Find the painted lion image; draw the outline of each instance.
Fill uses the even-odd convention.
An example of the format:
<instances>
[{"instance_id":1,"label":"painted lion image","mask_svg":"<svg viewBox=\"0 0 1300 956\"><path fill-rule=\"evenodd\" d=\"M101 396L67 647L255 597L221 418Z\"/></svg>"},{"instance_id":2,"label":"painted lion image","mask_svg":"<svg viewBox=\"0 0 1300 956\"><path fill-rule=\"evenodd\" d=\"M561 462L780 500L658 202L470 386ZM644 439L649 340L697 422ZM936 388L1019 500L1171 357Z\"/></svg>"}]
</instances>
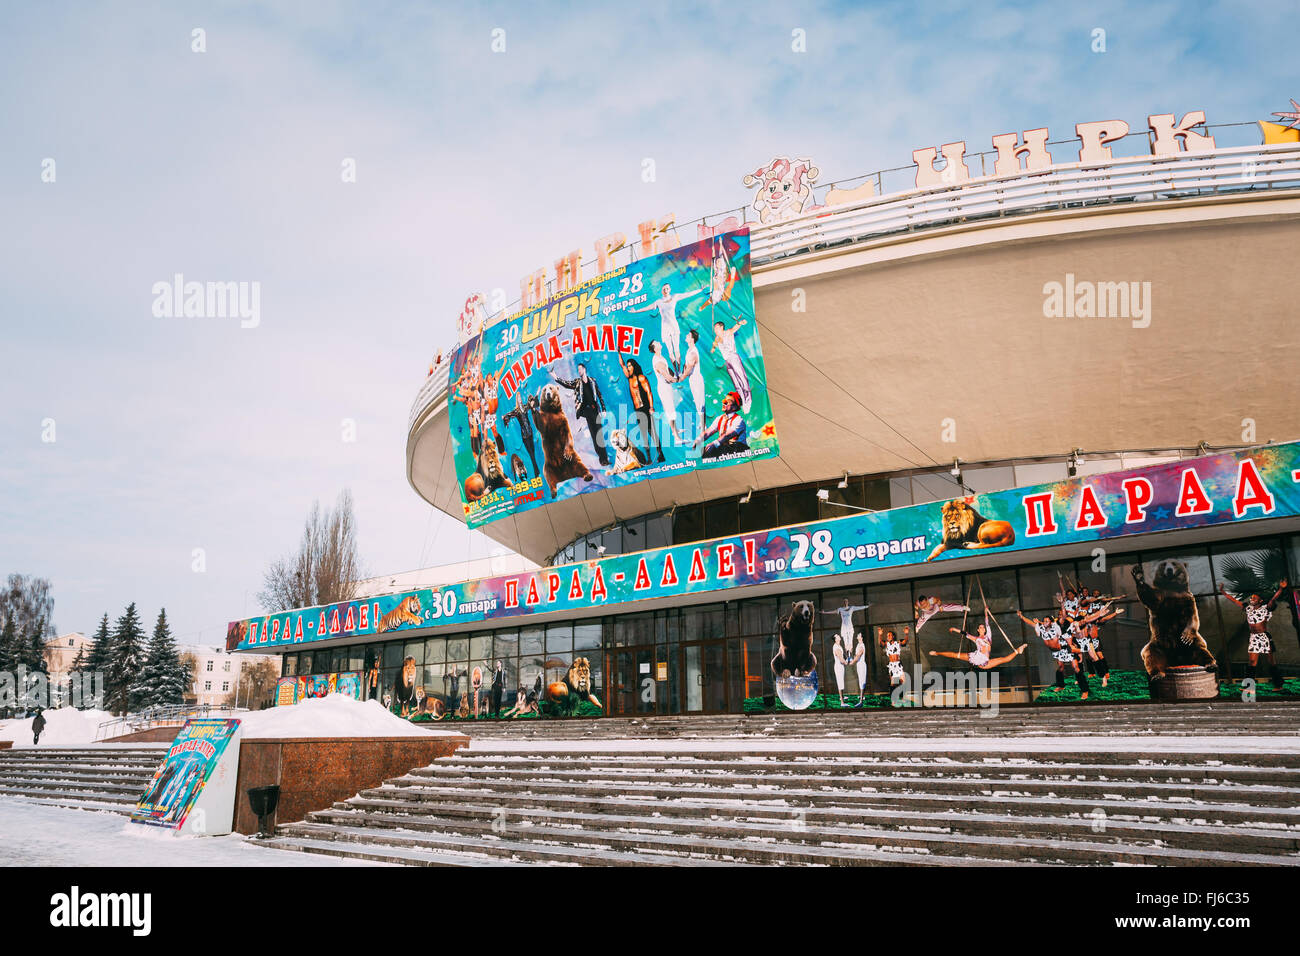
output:
<instances>
[{"instance_id":1,"label":"painted lion image","mask_svg":"<svg viewBox=\"0 0 1300 956\"><path fill-rule=\"evenodd\" d=\"M406 625L419 625L422 621L420 614L422 609L418 596L410 595L399 603L397 607L390 611L381 618L377 626L377 632L381 633Z\"/></svg>"},{"instance_id":2,"label":"painted lion image","mask_svg":"<svg viewBox=\"0 0 1300 956\"><path fill-rule=\"evenodd\" d=\"M401 668L394 682L392 695L394 704L398 706L402 716L408 716L415 702L415 690L417 670L414 657L408 656L403 660Z\"/></svg>"},{"instance_id":3,"label":"painted lion image","mask_svg":"<svg viewBox=\"0 0 1300 956\"><path fill-rule=\"evenodd\" d=\"M978 549L1011 546L1015 541L1014 529L1008 521L986 519L973 507L974 495L949 501L941 507L941 541L925 560L930 561L947 550L960 549Z\"/></svg>"},{"instance_id":4,"label":"painted lion image","mask_svg":"<svg viewBox=\"0 0 1300 956\"><path fill-rule=\"evenodd\" d=\"M512 483L509 477L504 472L498 449L494 441L489 439L482 442L479 458L478 471L484 478L487 491L494 491L501 488L512 488Z\"/></svg>"},{"instance_id":5,"label":"painted lion image","mask_svg":"<svg viewBox=\"0 0 1300 956\"><path fill-rule=\"evenodd\" d=\"M1216 662L1199 630L1199 615L1196 601L1190 590L1187 568L1183 563L1166 559L1157 566L1152 584L1148 584L1141 564L1134 565L1132 572L1137 588L1138 598L1148 610L1150 639L1140 654L1151 681L1162 679L1170 666L1202 665L1208 669L1217 669Z\"/></svg>"},{"instance_id":6,"label":"painted lion image","mask_svg":"<svg viewBox=\"0 0 1300 956\"><path fill-rule=\"evenodd\" d=\"M560 705L571 712L580 700L585 700L600 708L601 702L592 690L592 681L589 660L583 656L574 659L567 672L563 681L550 683L546 691L546 701Z\"/></svg>"}]
</instances>

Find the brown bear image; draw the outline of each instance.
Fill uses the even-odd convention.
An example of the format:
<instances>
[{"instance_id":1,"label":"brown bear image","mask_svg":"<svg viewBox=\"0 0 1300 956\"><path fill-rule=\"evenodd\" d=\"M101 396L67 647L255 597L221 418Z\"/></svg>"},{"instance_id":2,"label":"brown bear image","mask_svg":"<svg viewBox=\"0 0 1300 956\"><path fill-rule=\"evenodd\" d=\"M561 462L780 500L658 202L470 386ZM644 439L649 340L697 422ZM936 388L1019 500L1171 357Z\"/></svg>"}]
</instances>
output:
<instances>
[{"instance_id":1,"label":"brown bear image","mask_svg":"<svg viewBox=\"0 0 1300 956\"><path fill-rule=\"evenodd\" d=\"M1008 521L985 519L973 506L974 496L969 496L947 502L941 508L941 528L942 540L925 560L930 561L946 550L955 549L975 549L1011 546L1015 541L1014 529Z\"/></svg>"},{"instance_id":2,"label":"brown bear image","mask_svg":"<svg viewBox=\"0 0 1300 956\"><path fill-rule=\"evenodd\" d=\"M547 384L529 402L534 422L541 436L545 464L543 470L552 498L556 496L558 484L580 476L586 483L593 479L592 473L575 450L570 425L562 409L559 388L554 384Z\"/></svg>"},{"instance_id":3,"label":"brown bear image","mask_svg":"<svg viewBox=\"0 0 1300 956\"><path fill-rule=\"evenodd\" d=\"M807 600L793 604L790 614L778 621L779 651L773 658L771 664L774 675L778 677L808 676L815 670L817 662L812 650L812 636L813 604Z\"/></svg>"},{"instance_id":4,"label":"brown bear image","mask_svg":"<svg viewBox=\"0 0 1300 956\"><path fill-rule=\"evenodd\" d=\"M1152 682L1166 676L1167 668L1188 665L1202 665L1211 670L1216 669L1216 662L1199 631L1199 615L1196 601L1190 591L1187 569L1183 563L1166 559L1157 566L1152 584L1148 584L1141 564L1136 564L1132 570L1139 599L1149 612L1150 640L1140 654Z\"/></svg>"},{"instance_id":5,"label":"brown bear image","mask_svg":"<svg viewBox=\"0 0 1300 956\"><path fill-rule=\"evenodd\" d=\"M504 472L498 449L493 441L484 441L480 452L478 466L478 472L483 476L487 491L494 491L503 487L510 488L513 484Z\"/></svg>"}]
</instances>

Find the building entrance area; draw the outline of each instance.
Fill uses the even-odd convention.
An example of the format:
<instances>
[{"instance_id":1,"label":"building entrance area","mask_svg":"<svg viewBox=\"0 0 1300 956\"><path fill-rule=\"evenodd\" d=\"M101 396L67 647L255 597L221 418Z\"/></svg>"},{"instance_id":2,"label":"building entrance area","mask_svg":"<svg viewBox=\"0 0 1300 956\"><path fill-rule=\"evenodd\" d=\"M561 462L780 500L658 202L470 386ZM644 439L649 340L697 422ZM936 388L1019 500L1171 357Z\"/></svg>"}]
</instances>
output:
<instances>
[{"instance_id":1,"label":"building entrance area","mask_svg":"<svg viewBox=\"0 0 1300 956\"><path fill-rule=\"evenodd\" d=\"M620 716L723 713L729 710L727 679L727 651L724 640L686 642L679 645L640 646L611 650L605 655L609 695L609 714Z\"/></svg>"}]
</instances>

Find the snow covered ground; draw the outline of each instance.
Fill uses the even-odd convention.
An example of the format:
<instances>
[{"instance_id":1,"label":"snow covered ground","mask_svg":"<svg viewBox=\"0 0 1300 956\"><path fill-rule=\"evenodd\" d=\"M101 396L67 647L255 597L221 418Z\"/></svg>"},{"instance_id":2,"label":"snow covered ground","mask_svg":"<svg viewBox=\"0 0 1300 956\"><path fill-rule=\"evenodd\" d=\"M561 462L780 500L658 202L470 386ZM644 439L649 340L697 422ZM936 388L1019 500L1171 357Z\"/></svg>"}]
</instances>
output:
<instances>
[{"instance_id":1,"label":"snow covered ground","mask_svg":"<svg viewBox=\"0 0 1300 956\"><path fill-rule=\"evenodd\" d=\"M237 834L221 837L177 837L168 832L128 822L119 814L47 806L16 799L0 799L0 866L91 866L251 867L288 867L382 865L313 854L294 853L251 845L247 839Z\"/></svg>"},{"instance_id":2,"label":"snow covered ground","mask_svg":"<svg viewBox=\"0 0 1300 956\"><path fill-rule=\"evenodd\" d=\"M341 694L334 694L321 698L304 700L295 705L276 707L261 711L240 715L243 739L323 737L386 737L455 735L456 731L424 729L428 725L416 725L391 713L378 701L359 701Z\"/></svg>"},{"instance_id":3,"label":"snow covered ground","mask_svg":"<svg viewBox=\"0 0 1300 956\"><path fill-rule=\"evenodd\" d=\"M96 732L101 722L113 719L112 714L105 711L90 710L82 711L69 707L45 710L46 726L41 735L39 747L89 744L94 741ZM34 717L0 721L0 741L13 741L15 747L32 747L32 724Z\"/></svg>"}]
</instances>

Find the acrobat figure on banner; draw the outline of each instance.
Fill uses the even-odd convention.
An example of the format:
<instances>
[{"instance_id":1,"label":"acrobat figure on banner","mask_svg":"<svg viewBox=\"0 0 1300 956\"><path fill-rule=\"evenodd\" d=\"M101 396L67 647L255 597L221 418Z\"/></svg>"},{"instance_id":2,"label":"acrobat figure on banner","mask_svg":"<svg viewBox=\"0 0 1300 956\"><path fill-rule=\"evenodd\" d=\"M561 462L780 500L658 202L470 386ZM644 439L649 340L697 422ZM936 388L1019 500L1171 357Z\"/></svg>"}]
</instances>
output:
<instances>
[{"instance_id":1,"label":"acrobat figure on banner","mask_svg":"<svg viewBox=\"0 0 1300 956\"><path fill-rule=\"evenodd\" d=\"M965 661L975 667L987 670L1012 661L1025 651L1027 644L1022 644L1007 655L991 659L992 643L987 622L978 625L975 635L958 628L949 628L949 632L960 634L973 642L975 648L972 652L930 651L933 655Z\"/></svg>"},{"instance_id":2,"label":"acrobat figure on banner","mask_svg":"<svg viewBox=\"0 0 1300 956\"><path fill-rule=\"evenodd\" d=\"M744 412L748 413L751 407L752 397L749 381L739 355L735 341L735 336L738 330L747 323L748 319L740 319L735 326L728 329L723 321L714 322L715 341L712 348L718 350L723 358L726 370L741 399L740 405Z\"/></svg>"},{"instance_id":3,"label":"acrobat figure on banner","mask_svg":"<svg viewBox=\"0 0 1300 956\"><path fill-rule=\"evenodd\" d=\"M841 621L840 634L846 650L852 646L855 630L853 619L854 614L869 608L871 604L857 605L851 605L846 597L839 608L820 611L824 615L838 615Z\"/></svg>"},{"instance_id":4,"label":"acrobat figure on banner","mask_svg":"<svg viewBox=\"0 0 1300 956\"><path fill-rule=\"evenodd\" d=\"M739 277L738 271L731 266L726 249L726 244L723 240L719 245L718 254L713 257L709 303L715 306L724 301L729 300L732 289Z\"/></svg>"},{"instance_id":5,"label":"acrobat figure on banner","mask_svg":"<svg viewBox=\"0 0 1300 956\"><path fill-rule=\"evenodd\" d=\"M676 377L676 382L687 381L694 401L696 417L690 434L698 436L705 427L705 385L701 367L701 358L698 350L699 332L694 328L686 333L687 349L681 372Z\"/></svg>"},{"instance_id":6,"label":"acrobat figure on banner","mask_svg":"<svg viewBox=\"0 0 1300 956\"><path fill-rule=\"evenodd\" d=\"M1275 689L1283 689L1284 680L1276 664L1274 643L1267 628L1278 601L1289 584L1284 578L1272 596L1266 604L1258 593L1251 593L1245 602L1234 596L1221 586L1223 595L1243 609L1247 622L1249 637L1247 649L1249 662L1244 675L1254 680L1260 655L1266 655L1270 670L1270 679Z\"/></svg>"},{"instance_id":7,"label":"acrobat figure on banner","mask_svg":"<svg viewBox=\"0 0 1300 956\"><path fill-rule=\"evenodd\" d=\"M849 662L855 668L858 684L858 692L859 698L855 707L862 708L866 691L866 648L862 633L857 632L853 655Z\"/></svg>"},{"instance_id":8,"label":"acrobat figure on banner","mask_svg":"<svg viewBox=\"0 0 1300 956\"><path fill-rule=\"evenodd\" d=\"M660 414L668 424L675 443L681 444L682 436L677 424L677 404L675 384L678 380L662 353L662 345L657 340L650 343L650 350L652 354L652 366L656 376L656 389L660 402Z\"/></svg>"},{"instance_id":9,"label":"acrobat figure on banner","mask_svg":"<svg viewBox=\"0 0 1300 956\"><path fill-rule=\"evenodd\" d=\"M844 641L842 635L836 633L833 644L833 655L834 661L833 666L839 699L839 705L842 709L846 706L844 699L844 686L847 660Z\"/></svg>"},{"instance_id":10,"label":"acrobat figure on banner","mask_svg":"<svg viewBox=\"0 0 1300 956\"><path fill-rule=\"evenodd\" d=\"M1081 664L1082 651L1061 628L1059 621L1048 615L1038 618L1028 618L1018 608L1015 612L1022 622L1034 629L1052 653L1052 657L1056 662L1056 675L1055 686L1059 691L1065 687L1065 668L1067 664L1073 669L1080 692L1080 699L1086 700L1091 692L1086 674Z\"/></svg>"},{"instance_id":11,"label":"acrobat figure on banner","mask_svg":"<svg viewBox=\"0 0 1300 956\"><path fill-rule=\"evenodd\" d=\"M1101 677L1103 688L1108 686L1109 667L1101 646L1100 626L1124 613L1124 607L1112 610L1113 604L1124 596L1101 596L1099 589L1094 588L1090 596L1085 588L1081 588L1080 595L1082 617L1079 622L1081 632L1075 641L1085 655L1084 662L1090 674Z\"/></svg>"},{"instance_id":12,"label":"acrobat figure on banner","mask_svg":"<svg viewBox=\"0 0 1300 956\"><path fill-rule=\"evenodd\" d=\"M672 294L670 283L664 283L661 290L661 297L641 308L627 309L631 313L647 312L657 308L661 319L661 332L660 339L664 345L675 375L681 372L680 335L677 313L677 303L709 291L709 287L703 286L690 292Z\"/></svg>"},{"instance_id":13,"label":"acrobat figure on banner","mask_svg":"<svg viewBox=\"0 0 1300 956\"><path fill-rule=\"evenodd\" d=\"M915 603L915 626L918 633L926 622L936 615L943 612L969 611L969 607L965 604L945 602L937 596L920 596Z\"/></svg>"},{"instance_id":14,"label":"acrobat figure on banner","mask_svg":"<svg viewBox=\"0 0 1300 956\"><path fill-rule=\"evenodd\" d=\"M901 659L902 650L910 642L910 636L905 626L904 633L900 641L893 630L885 631L877 627L879 645L886 656L891 688L905 682L905 674Z\"/></svg>"},{"instance_id":15,"label":"acrobat figure on banner","mask_svg":"<svg viewBox=\"0 0 1300 956\"><path fill-rule=\"evenodd\" d=\"M723 399L723 412L706 428L697 441L697 445L711 436L716 436L716 440L705 445L702 454L702 458L711 458L748 450L747 437L747 423L739 413L741 401L738 394L733 390Z\"/></svg>"}]
</instances>

